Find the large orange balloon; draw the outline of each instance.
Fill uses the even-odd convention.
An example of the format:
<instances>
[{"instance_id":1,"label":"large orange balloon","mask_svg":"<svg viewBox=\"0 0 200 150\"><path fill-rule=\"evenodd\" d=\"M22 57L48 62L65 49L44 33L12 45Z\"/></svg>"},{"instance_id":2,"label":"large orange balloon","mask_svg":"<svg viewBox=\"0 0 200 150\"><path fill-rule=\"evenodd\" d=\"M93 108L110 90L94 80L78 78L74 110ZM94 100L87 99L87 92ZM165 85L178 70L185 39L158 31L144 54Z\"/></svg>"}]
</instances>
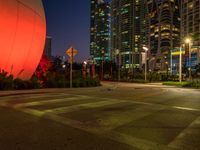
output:
<instances>
[{"instance_id":1,"label":"large orange balloon","mask_svg":"<svg viewBox=\"0 0 200 150\"><path fill-rule=\"evenodd\" d=\"M17 77L23 79L29 79L34 72L39 62L43 52L45 40L46 32L46 23L44 11L43 6L41 0L0 0L0 69L14 75L15 79Z\"/></svg>"}]
</instances>

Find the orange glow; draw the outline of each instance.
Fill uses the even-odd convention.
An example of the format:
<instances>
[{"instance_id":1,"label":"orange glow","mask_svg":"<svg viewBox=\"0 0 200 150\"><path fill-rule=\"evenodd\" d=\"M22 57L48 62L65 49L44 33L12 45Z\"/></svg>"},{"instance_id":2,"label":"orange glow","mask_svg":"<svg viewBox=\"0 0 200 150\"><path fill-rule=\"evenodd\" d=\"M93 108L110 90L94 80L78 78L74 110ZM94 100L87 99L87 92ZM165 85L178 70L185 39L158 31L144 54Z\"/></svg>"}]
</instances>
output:
<instances>
[{"instance_id":1,"label":"orange glow","mask_svg":"<svg viewBox=\"0 0 200 150\"><path fill-rule=\"evenodd\" d=\"M41 0L0 0L0 59L0 68L11 74L13 74L15 78L17 77L23 79L29 79L34 72L39 62L43 52L45 40L46 32L46 23L45 18L44 11Z\"/></svg>"}]
</instances>

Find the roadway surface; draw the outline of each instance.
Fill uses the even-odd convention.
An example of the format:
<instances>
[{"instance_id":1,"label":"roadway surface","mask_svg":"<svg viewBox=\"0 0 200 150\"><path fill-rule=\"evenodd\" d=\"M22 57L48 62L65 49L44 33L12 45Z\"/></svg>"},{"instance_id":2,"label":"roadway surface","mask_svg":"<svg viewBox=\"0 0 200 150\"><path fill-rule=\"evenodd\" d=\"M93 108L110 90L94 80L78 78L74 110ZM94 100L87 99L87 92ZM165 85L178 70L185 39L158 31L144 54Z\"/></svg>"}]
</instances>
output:
<instances>
[{"instance_id":1,"label":"roadway surface","mask_svg":"<svg viewBox=\"0 0 200 150\"><path fill-rule=\"evenodd\" d=\"M47 89L20 91L0 91L0 150L200 150L200 90L179 88L164 86L157 84L140 84L120 83L104 82L102 87L88 88L66 89Z\"/></svg>"}]
</instances>

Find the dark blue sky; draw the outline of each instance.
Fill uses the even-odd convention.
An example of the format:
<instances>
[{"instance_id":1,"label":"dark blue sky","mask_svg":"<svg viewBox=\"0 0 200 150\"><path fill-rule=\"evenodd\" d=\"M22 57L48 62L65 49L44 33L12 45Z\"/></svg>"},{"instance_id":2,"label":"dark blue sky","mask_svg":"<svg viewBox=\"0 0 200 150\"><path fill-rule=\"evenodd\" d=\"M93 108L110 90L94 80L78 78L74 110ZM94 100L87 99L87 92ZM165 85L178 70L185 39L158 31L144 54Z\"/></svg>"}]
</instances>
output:
<instances>
[{"instance_id":1,"label":"dark blue sky","mask_svg":"<svg viewBox=\"0 0 200 150\"><path fill-rule=\"evenodd\" d=\"M54 56L58 55L61 56L65 55L65 50L71 46L72 46L78 50L78 54L75 58L75 60L80 62L89 57L89 42L90 36L89 38L90 16L90 0L43 0L45 10L46 14L47 28L47 35L52 36L53 40L52 47Z\"/></svg>"}]
</instances>

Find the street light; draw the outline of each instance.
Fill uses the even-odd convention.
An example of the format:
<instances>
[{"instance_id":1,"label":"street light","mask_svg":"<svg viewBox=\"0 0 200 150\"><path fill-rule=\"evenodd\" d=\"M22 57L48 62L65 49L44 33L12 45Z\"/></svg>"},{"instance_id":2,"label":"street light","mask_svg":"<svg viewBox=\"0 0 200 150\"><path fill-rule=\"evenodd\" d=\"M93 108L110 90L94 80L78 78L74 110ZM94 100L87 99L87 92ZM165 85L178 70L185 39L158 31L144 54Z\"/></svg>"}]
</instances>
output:
<instances>
[{"instance_id":1,"label":"street light","mask_svg":"<svg viewBox=\"0 0 200 150\"><path fill-rule=\"evenodd\" d=\"M179 82L182 82L182 46L180 44L180 49L179 62Z\"/></svg>"},{"instance_id":2,"label":"street light","mask_svg":"<svg viewBox=\"0 0 200 150\"><path fill-rule=\"evenodd\" d=\"M104 76L104 52L105 54L104 50L101 51L102 55L102 65L101 69L102 67L101 72L101 80L103 80Z\"/></svg>"},{"instance_id":3,"label":"street light","mask_svg":"<svg viewBox=\"0 0 200 150\"><path fill-rule=\"evenodd\" d=\"M121 60L120 53L119 49L116 49L115 51L116 57L118 54L118 81L120 81L120 69L121 63L120 65Z\"/></svg>"},{"instance_id":4,"label":"street light","mask_svg":"<svg viewBox=\"0 0 200 150\"><path fill-rule=\"evenodd\" d=\"M145 82L147 79L147 54L148 48L144 46L142 47L144 51L145 49Z\"/></svg>"},{"instance_id":5,"label":"street light","mask_svg":"<svg viewBox=\"0 0 200 150\"><path fill-rule=\"evenodd\" d=\"M188 44L189 58L189 80L191 80L191 52L190 48L191 44L191 39L190 38L186 38L185 41L186 44Z\"/></svg>"}]
</instances>

